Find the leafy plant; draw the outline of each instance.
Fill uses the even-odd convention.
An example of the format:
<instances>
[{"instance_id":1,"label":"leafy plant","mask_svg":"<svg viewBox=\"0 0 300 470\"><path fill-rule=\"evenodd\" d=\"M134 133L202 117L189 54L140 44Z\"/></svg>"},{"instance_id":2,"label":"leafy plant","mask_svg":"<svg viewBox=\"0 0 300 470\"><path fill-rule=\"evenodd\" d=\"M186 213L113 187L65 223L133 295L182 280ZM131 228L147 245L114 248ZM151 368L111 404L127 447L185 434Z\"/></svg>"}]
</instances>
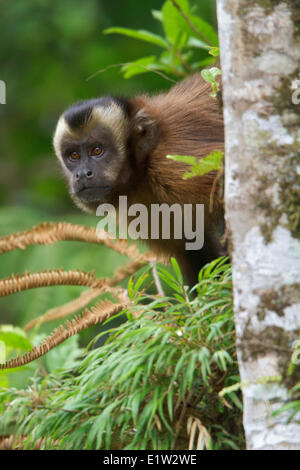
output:
<instances>
[{"instance_id":1,"label":"leafy plant","mask_svg":"<svg viewBox=\"0 0 300 470\"><path fill-rule=\"evenodd\" d=\"M275 416L281 413L289 413L288 422L290 422L296 417L294 416L299 416L300 412L300 382L299 382L290 390L289 394L289 398L288 402L283 405L280 409L275 412L274 413L274 417ZM299 418L297 421L299 425Z\"/></svg>"},{"instance_id":2,"label":"leafy plant","mask_svg":"<svg viewBox=\"0 0 300 470\"><path fill-rule=\"evenodd\" d=\"M221 70L217 67L213 67L209 69L202 70L201 73L202 76L205 81L211 84L212 90L211 96L213 97L217 97L218 92L220 88L220 83L216 80L216 76L221 75Z\"/></svg>"},{"instance_id":3,"label":"leafy plant","mask_svg":"<svg viewBox=\"0 0 300 470\"><path fill-rule=\"evenodd\" d=\"M130 280L128 289L131 305L126 311L127 321L117 328L109 328L110 336L104 345L87 352L79 367L54 373L43 378L36 376L26 390L6 389L0 394L1 430L13 424L15 437L26 449L38 444L43 448L88 449L162 449L201 448L222 449L243 447L240 398L235 391L227 394L227 402L218 393L224 388L239 382L234 342L234 325L232 311L231 272L230 266L220 259L203 268L199 275L196 297L183 285L181 271L173 259L173 273L159 265L158 272L163 287L170 290L170 295L162 297L148 294L146 288L152 282L148 266L134 281ZM105 334L101 333L94 341Z\"/></svg>"},{"instance_id":4,"label":"leafy plant","mask_svg":"<svg viewBox=\"0 0 300 470\"><path fill-rule=\"evenodd\" d=\"M153 17L160 22L163 30L163 35L159 35L145 30L137 30L121 27L114 27L105 29L103 34L119 34L147 42L163 50L160 54L143 57L131 62L122 65L122 71L125 78L129 78L135 75L155 71L159 73L163 73L169 76L181 77L198 70L203 67L215 63L215 57L219 56L218 41L218 37L213 27L193 12L188 0L167 0L163 4L161 9L152 11ZM215 67L211 72L215 79ZM215 90L218 86L213 82Z\"/></svg>"},{"instance_id":5,"label":"leafy plant","mask_svg":"<svg viewBox=\"0 0 300 470\"><path fill-rule=\"evenodd\" d=\"M190 166L190 170L184 173L183 179L188 179L196 176L200 176L205 174L211 171L217 170L218 171L222 170L224 153L219 150L215 150L210 154L203 158L198 160L196 157L191 156L167 155L167 158L171 159L175 161L188 164Z\"/></svg>"}]
</instances>

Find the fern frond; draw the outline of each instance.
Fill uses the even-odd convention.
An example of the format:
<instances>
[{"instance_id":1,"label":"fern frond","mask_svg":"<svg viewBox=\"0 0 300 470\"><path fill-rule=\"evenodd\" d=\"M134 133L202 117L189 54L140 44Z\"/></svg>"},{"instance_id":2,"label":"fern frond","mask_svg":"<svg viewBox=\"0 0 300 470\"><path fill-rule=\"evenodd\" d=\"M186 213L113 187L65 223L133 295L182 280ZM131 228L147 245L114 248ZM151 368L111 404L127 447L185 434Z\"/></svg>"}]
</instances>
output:
<instances>
[{"instance_id":1,"label":"fern frond","mask_svg":"<svg viewBox=\"0 0 300 470\"><path fill-rule=\"evenodd\" d=\"M112 249L121 254L137 260L148 260L148 255L144 255L140 254L136 246L128 244L127 240L112 240L104 230L100 232L82 225L78 225L62 222L57 223L42 223L32 229L25 232L16 233L0 238L0 254L17 249L24 249L30 246L39 244L46 245L52 244L59 241L79 241L98 244L102 244Z\"/></svg>"},{"instance_id":2,"label":"fern frond","mask_svg":"<svg viewBox=\"0 0 300 470\"><path fill-rule=\"evenodd\" d=\"M18 356L9 360L2 364L0 364L0 370L8 369L23 366L41 357L70 337L91 326L104 321L110 317L118 313L127 307L127 303L119 304L115 304L106 300L99 302L89 310L85 310L81 316L76 317L55 329L52 334L46 337L41 345L32 349L33 350L27 352L22 356Z\"/></svg>"},{"instance_id":3,"label":"fern frond","mask_svg":"<svg viewBox=\"0 0 300 470\"><path fill-rule=\"evenodd\" d=\"M42 272L38 272L31 274L27 272L21 275L12 275L4 279L0 280L0 297L7 296L22 291L35 288L42 287L62 285L87 286L97 288L101 288L110 282L105 278L95 278L94 273L87 273L84 271L75 270L65 271L61 269L59 270L51 270Z\"/></svg>"}]
</instances>

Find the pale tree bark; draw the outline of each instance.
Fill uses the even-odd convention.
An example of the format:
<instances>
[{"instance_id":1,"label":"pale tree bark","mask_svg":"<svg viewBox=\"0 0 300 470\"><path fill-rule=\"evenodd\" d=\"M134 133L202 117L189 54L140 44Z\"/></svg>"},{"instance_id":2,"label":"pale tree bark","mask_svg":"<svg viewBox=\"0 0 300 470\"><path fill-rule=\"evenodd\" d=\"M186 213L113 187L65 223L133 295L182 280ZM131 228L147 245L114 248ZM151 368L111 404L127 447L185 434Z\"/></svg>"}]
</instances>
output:
<instances>
[{"instance_id":1,"label":"pale tree bark","mask_svg":"<svg viewBox=\"0 0 300 470\"><path fill-rule=\"evenodd\" d=\"M295 342L300 336L300 103L300 93L296 88L300 88L300 1L252 0L217 0L217 5L223 82L226 150L225 161L225 193L226 219L233 266L234 298L238 355L243 390L244 410L244 425L248 449L300 449L300 428L295 419L287 424L287 413L273 417L273 411L278 409L286 401L289 388L299 380L299 366L289 367Z\"/></svg>"}]
</instances>

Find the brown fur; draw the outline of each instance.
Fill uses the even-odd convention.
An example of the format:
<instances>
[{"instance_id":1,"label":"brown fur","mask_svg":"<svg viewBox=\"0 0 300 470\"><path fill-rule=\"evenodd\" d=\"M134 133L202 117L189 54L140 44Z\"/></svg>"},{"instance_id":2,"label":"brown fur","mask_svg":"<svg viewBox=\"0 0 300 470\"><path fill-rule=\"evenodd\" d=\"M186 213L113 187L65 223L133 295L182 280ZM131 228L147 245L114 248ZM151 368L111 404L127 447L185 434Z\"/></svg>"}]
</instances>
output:
<instances>
[{"instance_id":1,"label":"brown fur","mask_svg":"<svg viewBox=\"0 0 300 470\"><path fill-rule=\"evenodd\" d=\"M204 249L211 240L214 247L209 249L214 257L221 255L223 250L217 241L215 233L218 226L222 226L223 214L222 204L215 195L213 214L209 214L209 204L213 182L216 176L215 172L210 172L205 175L185 180L182 177L188 166L166 158L166 154L173 155L189 155L197 157L203 157L215 150L224 150L224 140L223 117L217 101L210 96L211 90L210 85L205 82L199 73L172 88L167 94L161 94L151 97L145 95L135 98L133 102L136 109L143 109L158 125L160 134L157 146L148 160L144 177L136 187L129 191L129 204L135 202L141 202L149 206L153 203L205 204L205 238ZM179 260L188 280L195 282L195 273L190 272L185 254L184 245L185 241L171 240L149 240L150 247L160 254L175 255ZM207 260L204 255L204 262L209 261L210 255ZM190 254L197 257L197 253Z\"/></svg>"},{"instance_id":2,"label":"brown fur","mask_svg":"<svg viewBox=\"0 0 300 470\"><path fill-rule=\"evenodd\" d=\"M197 157L204 157L216 149L223 150L224 144L223 115L216 101L209 95L211 91L210 87L202 78L199 73L171 88L170 93L157 95L153 97L141 96L132 101L136 109L143 108L148 115L158 124L160 135L158 144L148 161L146 177L151 186L155 188L155 197L159 202L201 203L208 204L210 196L210 190L216 173L211 172L203 176L185 180L182 177L188 166L165 158L166 155L189 155Z\"/></svg>"}]
</instances>

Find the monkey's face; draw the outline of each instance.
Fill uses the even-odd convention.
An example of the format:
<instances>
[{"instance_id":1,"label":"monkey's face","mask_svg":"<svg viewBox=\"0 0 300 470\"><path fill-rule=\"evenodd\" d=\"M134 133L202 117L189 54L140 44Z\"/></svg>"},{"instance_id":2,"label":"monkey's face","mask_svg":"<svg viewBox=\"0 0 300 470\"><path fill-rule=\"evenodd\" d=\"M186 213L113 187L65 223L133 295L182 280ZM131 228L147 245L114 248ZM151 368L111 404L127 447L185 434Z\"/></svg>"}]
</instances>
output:
<instances>
[{"instance_id":1,"label":"monkey's face","mask_svg":"<svg viewBox=\"0 0 300 470\"><path fill-rule=\"evenodd\" d=\"M156 145L158 132L157 124L139 109L135 110L129 101L118 98L105 97L78 103L70 107L59 119L54 136L54 147L68 185L71 196L79 207L89 212L95 211L100 203L107 202L116 203L117 195L126 195L131 187L142 183L142 176L145 166L146 158Z\"/></svg>"},{"instance_id":2,"label":"monkey's face","mask_svg":"<svg viewBox=\"0 0 300 470\"><path fill-rule=\"evenodd\" d=\"M65 136L61 144L61 153L64 172L67 178L70 192L72 196L82 203L88 206L91 202L93 207L97 203L105 202L110 200L112 191L118 186L118 178L122 167L123 157L116 145L109 130L102 127L97 127L90 129L89 133L80 139L75 139L70 136Z\"/></svg>"},{"instance_id":3,"label":"monkey's face","mask_svg":"<svg viewBox=\"0 0 300 470\"><path fill-rule=\"evenodd\" d=\"M77 204L86 211L94 211L100 203L112 201L113 197L122 187L128 184L130 175L129 167L126 172L122 171L127 158L126 145L128 133L128 123L124 112L121 107L111 100L107 105L107 100L102 99L95 101L90 101L74 105L63 114L58 123L54 137L54 147L68 185L71 196Z\"/></svg>"}]
</instances>

